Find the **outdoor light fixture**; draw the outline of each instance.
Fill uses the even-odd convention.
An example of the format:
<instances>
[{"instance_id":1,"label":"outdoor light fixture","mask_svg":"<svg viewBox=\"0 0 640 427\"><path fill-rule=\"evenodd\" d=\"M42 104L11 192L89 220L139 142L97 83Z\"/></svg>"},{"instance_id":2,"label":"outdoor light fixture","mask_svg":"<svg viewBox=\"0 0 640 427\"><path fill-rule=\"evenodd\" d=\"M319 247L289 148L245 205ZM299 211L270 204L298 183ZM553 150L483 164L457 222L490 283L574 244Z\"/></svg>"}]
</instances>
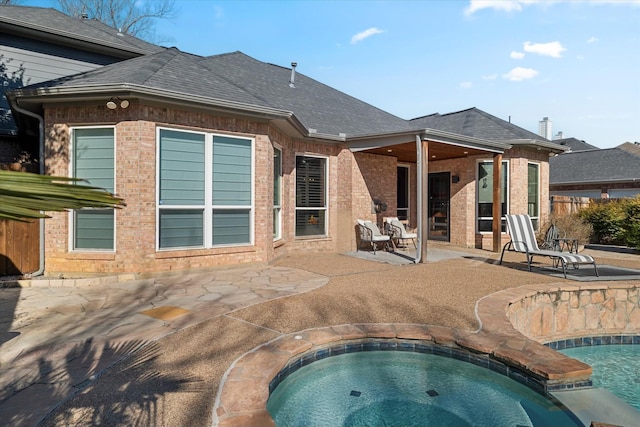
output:
<instances>
[{"instance_id":1,"label":"outdoor light fixture","mask_svg":"<svg viewBox=\"0 0 640 427\"><path fill-rule=\"evenodd\" d=\"M118 106L123 109L127 109L130 104L131 103L127 100L121 100L121 99L117 97L113 97L106 103L106 107L111 110L114 110L118 108Z\"/></svg>"}]
</instances>

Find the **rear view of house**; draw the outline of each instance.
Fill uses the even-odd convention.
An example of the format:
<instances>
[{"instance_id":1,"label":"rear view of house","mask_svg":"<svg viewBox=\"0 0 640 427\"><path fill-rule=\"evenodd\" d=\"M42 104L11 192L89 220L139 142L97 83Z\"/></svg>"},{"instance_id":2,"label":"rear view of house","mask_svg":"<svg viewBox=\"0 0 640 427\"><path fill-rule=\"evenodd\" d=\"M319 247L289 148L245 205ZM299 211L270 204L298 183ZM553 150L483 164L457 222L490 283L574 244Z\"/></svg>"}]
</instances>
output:
<instances>
[{"instance_id":1,"label":"rear view of house","mask_svg":"<svg viewBox=\"0 0 640 427\"><path fill-rule=\"evenodd\" d=\"M475 108L407 121L309 78L298 70L304 66L283 67L259 61L240 52L203 57L164 47L158 51L80 73L11 90L8 100L24 132L38 135L47 174L81 177L126 199L127 207L116 210L86 210L54 214L46 221L44 246L47 271L102 272L163 271L253 262L268 262L279 256L302 251L350 251L356 249L356 219L368 219L381 224L384 216L398 216L409 228L423 227L425 238L447 241L456 246L495 249L505 230L493 217L511 213L526 213L538 221L548 212L549 157L565 148Z\"/></svg>"}]
</instances>

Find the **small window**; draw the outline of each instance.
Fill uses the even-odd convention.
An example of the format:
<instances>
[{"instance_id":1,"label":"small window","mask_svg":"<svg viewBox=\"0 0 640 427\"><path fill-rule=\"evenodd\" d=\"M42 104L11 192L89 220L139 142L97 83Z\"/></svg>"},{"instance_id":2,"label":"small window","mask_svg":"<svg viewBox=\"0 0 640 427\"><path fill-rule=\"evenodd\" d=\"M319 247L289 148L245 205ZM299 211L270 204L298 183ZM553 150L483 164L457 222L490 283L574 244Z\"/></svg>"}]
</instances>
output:
<instances>
[{"instance_id":1,"label":"small window","mask_svg":"<svg viewBox=\"0 0 640 427\"><path fill-rule=\"evenodd\" d=\"M400 220L407 220L409 216L409 166L397 166L397 215Z\"/></svg>"},{"instance_id":2,"label":"small window","mask_svg":"<svg viewBox=\"0 0 640 427\"><path fill-rule=\"evenodd\" d=\"M493 220L493 161L483 161L478 164L477 193L477 219L478 217L477 226L478 232L491 232ZM502 218L508 213L508 162L502 161L501 212ZM501 229L504 233L506 229L505 219L501 219Z\"/></svg>"},{"instance_id":3,"label":"small window","mask_svg":"<svg viewBox=\"0 0 640 427\"><path fill-rule=\"evenodd\" d=\"M273 181L274 185L273 192L274 201L273 212L273 239L277 240L281 238L282 208L282 196L281 192L282 182L282 150L274 147L274 156L273 160L274 164L273 173Z\"/></svg>"},{"instance_id":4,"label":"small window","mask_svg":"<svg viewBox=\"0 0 640 427\"><path fill-rule=\"evenodd\" d=\"M326 193L327 189L326 176L326 168L327 162L326 158L306 156L296 156L296 237L319 236L326 236L327 210Z\"/></svg>"},{"instance_id":5,"label":"small window","mask_svg":"<svg viewBox=\"0 0 640 427\"><path fill-rule=\"evenodd\" d=\"M528 214L531 218L534 228L538 230L539 224L539 211L540 213L539 202L540 198L539 191L539 164L533 163L528 163Z\"/></svg>"}]
</instances>

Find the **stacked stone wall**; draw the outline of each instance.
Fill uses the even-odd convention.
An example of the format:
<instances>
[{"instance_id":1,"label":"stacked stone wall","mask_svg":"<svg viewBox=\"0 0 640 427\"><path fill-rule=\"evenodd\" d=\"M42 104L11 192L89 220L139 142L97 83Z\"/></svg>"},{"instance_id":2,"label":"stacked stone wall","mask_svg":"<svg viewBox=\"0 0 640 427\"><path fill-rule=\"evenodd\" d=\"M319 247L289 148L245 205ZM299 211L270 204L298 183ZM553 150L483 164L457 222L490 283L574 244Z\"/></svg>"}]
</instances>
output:
<instances>
[{"instance_id":1,"label":"stacked stone wall","mask_svg":"<svg viewBox=\"0 0 640 427\"><path fill-rule=\"evenodd\" d=\"M507 315L514 327L520 332L530 338L540 342L547 342L582 336L594 336L618 334L640 334L640 289L637 285L617 284L606 287L600 286L572 286L553 289L543 292L533 292L521 299L511 302L507 309Z\"/></svg>"}]
</instances>

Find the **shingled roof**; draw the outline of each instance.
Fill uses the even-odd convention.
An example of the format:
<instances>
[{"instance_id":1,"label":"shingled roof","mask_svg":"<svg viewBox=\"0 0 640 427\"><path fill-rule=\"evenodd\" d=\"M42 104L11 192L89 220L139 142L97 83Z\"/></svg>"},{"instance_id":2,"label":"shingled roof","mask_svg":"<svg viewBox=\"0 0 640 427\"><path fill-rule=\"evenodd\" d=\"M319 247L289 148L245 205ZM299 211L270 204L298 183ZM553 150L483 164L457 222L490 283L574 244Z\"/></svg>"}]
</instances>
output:
<instances>
[{"instance_id":1,"label":"shingled roof","mask_svg":"<svg viewBox=\"0 0 640 427\"><path fill-rule=\"evenodd\" d=\"M47 41L54 39L59 43L65 42L75 46L85 45L87 51L99 47L110 49L115 56L130 57L161 51L165 48L144 41L140 39L121 32L96 20L69 16L53 8L47 8L9 5L10 6L0 6L0 30L5 29L12 34L28 35Z\"/></svg>"},{"instance_id":2,"label":"shingled roof","mask_svg":"<svg viewBox=\"0 0 640 427\"><path fill-rule=\"evenodd\" d=\"M596 149L565 153L549 159L550 175L550 185L619 182L640 182L640 148L635 148L630 142L617 147L606 149Z\"/></svg>"},{"instance_id":3,"label":"shingled roof","mask_svg":"<svg viewBox=\"0 0 640 427\"><path fill-rule=\"evenodd\" d=\"M292 113L311 133L348 136L410 130L412 126L404 120L299 73L294 74L295 87L290 87L291 69L259 61L240 52L205 57L184 53L175 48L168 48L163 51L121 62L83 73L25 87L20 93L54 94L75 92L80 93L107 87L114 89L118 86L132 90L155 91L159 94L181 96L194 102L216 106L233 105L238 108L245 107L249 110L258 107Z\"/></svg>"},{"instance_id":4,"label":"shingled roof","mask_svg":"<svg viewBox=\"0 0 640 427\"><path fill-rule=\"evenodd\" d=\"M582 140L578 140L577 138L566 138L562 139L554 140L554 142L569 148L571 152L590 150L598 149L598 147L589 144Z\"/></svg>"},{"instance_id":5,"label":"shingled roof","mask_svg":"<svg viewBox=\"0 0 640 427\"><path fill-rule=\"evenodd\" d=\"M487 113L475 107L451 113L443 114L436 113L430 115L412 119L410 123L426 128L430 128L468 136L498 141L527 140L533 140L548 141L543 137L497 117Z\"/></svg>"}]
</instances>

